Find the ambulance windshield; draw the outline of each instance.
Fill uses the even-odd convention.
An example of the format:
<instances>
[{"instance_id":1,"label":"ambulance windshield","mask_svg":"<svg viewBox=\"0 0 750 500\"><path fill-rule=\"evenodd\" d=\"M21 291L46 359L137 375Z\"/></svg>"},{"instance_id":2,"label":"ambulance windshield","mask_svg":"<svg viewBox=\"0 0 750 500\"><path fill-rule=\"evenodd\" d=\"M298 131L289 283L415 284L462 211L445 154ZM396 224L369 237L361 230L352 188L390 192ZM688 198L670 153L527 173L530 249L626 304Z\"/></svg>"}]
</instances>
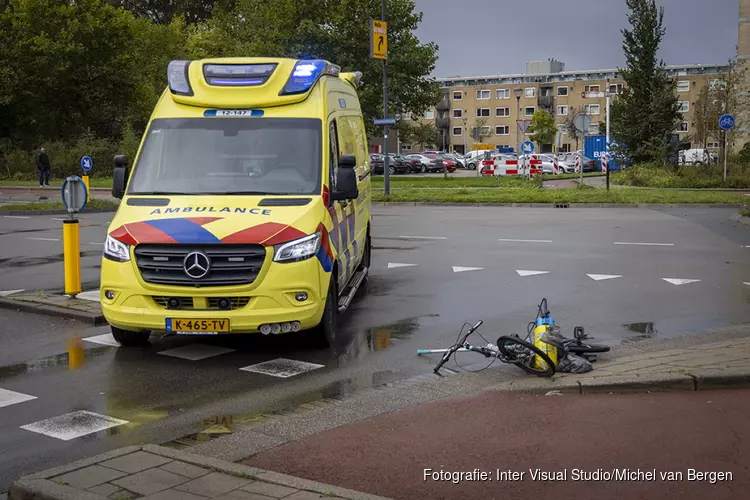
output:
<instances>
[{"instance_id":1,"label":"ambulance windshield","mask_svg":"<svg viewBox=\"0 0 750 500\"><path fill-rule=\"evenodd\" d=\"M154 119L148 132L135 168L129 190L129 195L169 194L201 195L205 194L224 195L262 194L269 195L282 195L315 194L320 192L321 174L321 139L322 121L309 118L203 118L173 119Z\"/></svg>"}]
</instances>

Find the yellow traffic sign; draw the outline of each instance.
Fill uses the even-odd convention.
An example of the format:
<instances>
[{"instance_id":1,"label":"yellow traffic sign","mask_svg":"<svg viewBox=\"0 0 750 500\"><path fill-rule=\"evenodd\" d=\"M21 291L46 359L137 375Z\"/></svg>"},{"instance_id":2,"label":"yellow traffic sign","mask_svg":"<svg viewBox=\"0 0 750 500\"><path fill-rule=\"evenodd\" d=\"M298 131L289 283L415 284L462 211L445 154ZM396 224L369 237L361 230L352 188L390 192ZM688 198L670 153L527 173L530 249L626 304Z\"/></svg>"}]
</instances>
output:
<instances>
[{"instance_id":1,"label":"yellow traffic sign","mask_svg":"<svg viewBox=\"0 0 750 500\"><path fill-rule=\"evenodd\" d=\"M371 58L380 59L386 59L388 46L387 37L387 22L373 19L371 19L371 35L370 39L371 53Z\"/></svg>"}]
</instances>

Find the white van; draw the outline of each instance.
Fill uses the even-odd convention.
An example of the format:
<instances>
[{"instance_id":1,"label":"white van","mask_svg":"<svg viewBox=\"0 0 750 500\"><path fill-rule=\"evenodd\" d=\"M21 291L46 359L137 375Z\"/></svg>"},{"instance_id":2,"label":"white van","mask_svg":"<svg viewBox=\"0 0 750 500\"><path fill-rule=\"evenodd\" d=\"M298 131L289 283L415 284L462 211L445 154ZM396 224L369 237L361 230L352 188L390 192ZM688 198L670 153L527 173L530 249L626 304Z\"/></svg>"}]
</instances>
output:
<instances>
[{"instance_id":1,"label":"white van","mask_svg":"<svg viewBox=\"0 0 750 500\"><path fill-rule=\"evenodd\" d=\"M485 150L475 150L468 153L464 156L465 164L467 168L471 170L475 170L480 162L485 153L493 151L489 150L483 149Z\"/></svg>"},{"instance_id":2,"label":"white van","mask_svg":"<svg viewBox=\"0 0 750 500\"><path fill-rule=\"evenodd\" d=\"M702 165L714 163L718 162L718 157L715 153L711 152L707 149L703 149L695 148L696 149L691 149L680 151L679 158L679 163L687 165Z\"/></svg>"}]
</instances>

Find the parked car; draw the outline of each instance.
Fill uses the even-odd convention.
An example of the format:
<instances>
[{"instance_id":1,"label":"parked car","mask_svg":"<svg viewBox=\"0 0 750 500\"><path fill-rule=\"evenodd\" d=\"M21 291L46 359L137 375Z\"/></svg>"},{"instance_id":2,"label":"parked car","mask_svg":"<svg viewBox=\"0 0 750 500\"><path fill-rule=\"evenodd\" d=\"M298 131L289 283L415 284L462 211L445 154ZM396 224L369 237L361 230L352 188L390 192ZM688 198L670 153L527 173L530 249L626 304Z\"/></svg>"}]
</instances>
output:
<instances>
[{"instance_id":1,"label":"parked car","mask_svg":"<svg viewBox=\"0 0 750 500\"><path fill-rule=\"evenodd\" d=\"M421 164L421 173L430 172L442 172L443 168L443 160L436 157L436 155L412 154L407 156L408 159L414 159L418 160Z\"/></svg>"},{"instance_id":2,"label":"parked car","mask_svg":"<svg viewBox=\"0 0 750 500\"><path fill-rule=\"evenodd\" d=\"M389 174L391 175L408 173L411 169L409 164L406 161L397 159L389 154ZM380 154L370 154L370 166L374 174L379 175L384 175L384 155Z\"/></svg>"},{"instance_id":3,"label":"parked car","mask_svg":"<svg viewBox=\"0 0 750 500\"><path fill-rule=\"evenodd\" d=\"M583 172L596 172L600 171L599 165L598 161L592 159L585 156L581 156L581 160L582 164ZM575 170L575 161L576 153L564 153L559 155L559 159L569 165L572 165Z\"/></svg>"},{"instance_id":4,"label":"parked car","mask_svg":"<svg viewBox=\"0 0 750 500\"><path fill-rule=\"evenodd\" d=\"M543 172L553 174L554 172L554 154L540 154L538 158L542 160ZM575 160L572 164L567 161L564 161L560 155L558 155L558 165L561 173L575 173Z\"/></svg>"},{"instance_id":5,"label":"parked car","mask_svg":"<svg viewBox=\"0 0 750 500\"><path fill-rule=\"evenodd\" d=\"M433 158L437 161L438 167L437 172L443 172L444 168L449 172L456 172L456 162L448 158L443 154L426 154L427 157L433 159Z\"/></svg>"},{"instance_id":6,"label":"parked car","mask_svg":"<svg viewBox=\"0 0 750 500\"><path fill-rule=\"evenodd\" d=\"M465 163L467 168L471 170L475 170L485 153L492 151L488 150L475 150L468 153L464 156Z\"/></svg>"},{"instance_id":7,"label":"parked car","mask_svg":"<svg viewBox=\"0 0 750 500\"><path fill-rule=\"evenodd\" d=\"M422 165L421 161L417 158L411 157L414 155L403 155L399 157L399 158L406 163L409 167L409 173L422 173Z\"/></svg>"},{"instance_id":8,"label":"parked car","mask_svg":"<svg viewBox=\"0 0 750 500\"><path fill-rule=\"evenodd\" d=\"M457 168L465 169L466 165L465 161L462 156L456 153L446 153L445 156L455 162Z\"/></svg>"},{"instance_id":9,"label":"parked car","mask_svg":"<svg viewBox=\"0 0 750 500\"><path fill-rule=\"evenodd\" d=\"M704 165L718 162L718 156L717 154L706 149L687 149L679 152L679 163L689 165Z\"/></svg>"}]
</instances>

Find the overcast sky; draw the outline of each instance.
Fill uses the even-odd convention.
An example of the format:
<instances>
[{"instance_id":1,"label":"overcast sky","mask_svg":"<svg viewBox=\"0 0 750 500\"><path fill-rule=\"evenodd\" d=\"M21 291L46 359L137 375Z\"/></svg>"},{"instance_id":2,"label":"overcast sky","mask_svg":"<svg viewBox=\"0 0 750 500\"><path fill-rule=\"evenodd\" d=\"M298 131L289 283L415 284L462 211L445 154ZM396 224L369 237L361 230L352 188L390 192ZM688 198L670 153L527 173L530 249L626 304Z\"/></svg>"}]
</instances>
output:
<instances>
[{"instance_id":1,"label":"overcast sky","mask_svg":"<svg viewBox=\"0 0 750 500\"><path fill-rule=\"evenodd\" d=\"M624 63L621 29L628 26L625 0L415 0L417 10L424 13L423 21L416 33L422 42L435 41L439 46L439 58L433 77L524 73L526 62L554 58L565 63L565 70L593 69L621 67ZM664 7L667 33L660 49L660 56L668 65L687 64L722 64L736 54L738 30L738 0L657 0L657 4Z\"/></svg>"}]
</instances>

